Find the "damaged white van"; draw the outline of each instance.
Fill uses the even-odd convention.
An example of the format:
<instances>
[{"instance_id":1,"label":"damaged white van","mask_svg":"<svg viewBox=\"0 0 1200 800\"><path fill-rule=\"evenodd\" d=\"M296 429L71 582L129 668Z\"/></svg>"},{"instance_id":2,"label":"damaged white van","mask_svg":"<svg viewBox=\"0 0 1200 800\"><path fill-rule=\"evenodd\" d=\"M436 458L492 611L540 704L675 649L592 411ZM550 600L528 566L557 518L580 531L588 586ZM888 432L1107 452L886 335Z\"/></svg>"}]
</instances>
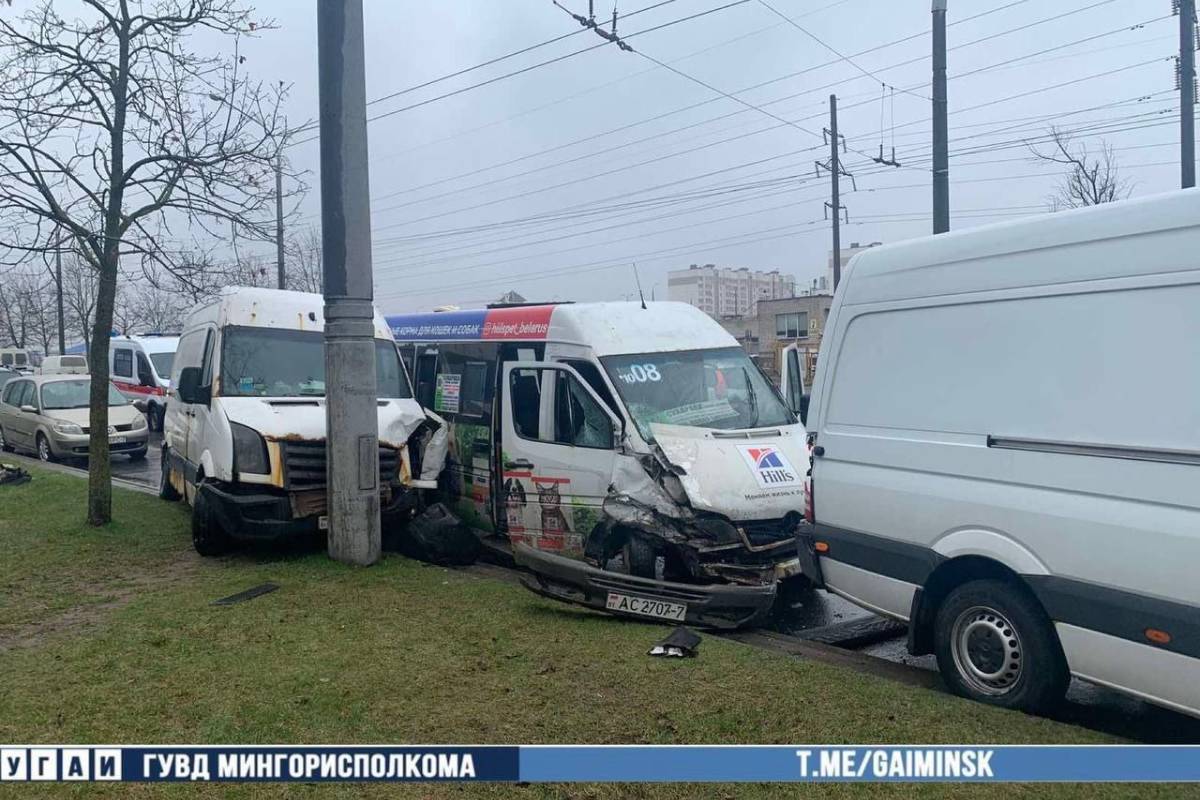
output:
<instances>
[{"instance_id":1,"label":"damaged white van","mask_svg":"<svg viewBox=\"0 0 1200 800\"><path fill-rule=\"evenodd\" d=\"M755 622L771 608L777 581L800 572L794 536L803 512L803 476L807 469L804 428L734 338L701 311L687 304L658 302L531 305L391 316L386 319L415 380L417 400L448 421L450 453L440 488L466 523L512 542L515 559L533 573L526 585L544 595L618 613L729 627Z\"/></svg>"},{"instance_id":2,"label":"damaged white van","mask_svg":"<svg viewBox=\"0 0 1200 800\"><path fill-rule=\"evenodd\" d=\"M202 555L219 555L235 540L276 540L313 534L326 527L325 377L323 295L270 289L231 287L190 315L175 355L165 418L160 496L171 501L185 498L192 506L193 544ZM379 440L379 492L385 517L407 514L415 506L417 489L432 486L443 464L439 457L422 464L422 455L444 450L445 430L427 416L416 402L385 321L377 313L375 323Z\"/></svg>"}]
</instances>

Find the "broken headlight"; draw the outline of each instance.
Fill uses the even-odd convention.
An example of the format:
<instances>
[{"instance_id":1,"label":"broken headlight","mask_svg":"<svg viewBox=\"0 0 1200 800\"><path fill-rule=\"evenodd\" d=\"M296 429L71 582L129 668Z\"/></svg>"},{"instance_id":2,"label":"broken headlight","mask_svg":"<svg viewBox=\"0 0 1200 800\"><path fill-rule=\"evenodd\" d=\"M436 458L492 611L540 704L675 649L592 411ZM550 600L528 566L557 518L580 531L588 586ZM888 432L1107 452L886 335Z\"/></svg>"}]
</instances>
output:
<instances>
[{"instance_id":1,"label":"broken headlight","mask_svg":"<svg viewBox=\"0 0 1200 800\"><path fill-rule=\"evenodd\" d=\"M231 426L234 449L234 468L237 473L270 474L270 463L265 442L261 435L249 427L236 423L231 422Z\"/></svg>"}]
</instances>

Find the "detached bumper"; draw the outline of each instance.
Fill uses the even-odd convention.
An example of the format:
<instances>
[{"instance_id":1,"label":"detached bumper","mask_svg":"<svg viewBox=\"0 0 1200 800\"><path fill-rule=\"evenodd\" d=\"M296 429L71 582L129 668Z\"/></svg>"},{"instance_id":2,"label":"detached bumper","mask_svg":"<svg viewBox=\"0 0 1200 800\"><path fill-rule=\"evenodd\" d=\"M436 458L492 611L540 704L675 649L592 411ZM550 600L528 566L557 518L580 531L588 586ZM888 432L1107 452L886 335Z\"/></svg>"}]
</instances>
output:
<instances>
[{"instance_id":1,"label":"detached bumper","mask_svg":"<svg viewBox=\"0 0 1200 800\"><path fill-rule=\"evenodd\" d=\"M613 610L608 607L609 594L613 593L666 603L687 605L683 623L704 627L731 629L759 624L769 613L776 597L776 586L698 585L659 581L598 569L583 562L544 552L519 543L513 549L515 562L532 573L521 576L522 584L535 593L553 599L636 619L669 622L655 617Z\"/></svg>"},{"instance_id":2,"label":"detached bumper","mask_svg":"<svg viewBox=\"0 0 1200 800\"><path fill-rule=\"evenodd\" d=\"M264 493L230 491L209 483L205 483L198 489L206 494L222 528L231 538L244 541L278 541L289 538L315 534L318 530L318 516L313 516L296 519L291 519L291 505L287 496Z\"/></svg>"}]
</instances>

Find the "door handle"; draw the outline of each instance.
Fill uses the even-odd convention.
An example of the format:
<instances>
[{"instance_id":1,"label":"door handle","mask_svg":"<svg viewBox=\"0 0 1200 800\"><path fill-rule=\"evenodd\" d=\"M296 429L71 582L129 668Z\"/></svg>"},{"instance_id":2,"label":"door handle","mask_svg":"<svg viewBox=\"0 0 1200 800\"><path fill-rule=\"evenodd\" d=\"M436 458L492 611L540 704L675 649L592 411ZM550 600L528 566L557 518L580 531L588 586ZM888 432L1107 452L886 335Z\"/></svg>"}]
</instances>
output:
<instances>
[{"instance_id":1,"label":"door handle","mask_svg":"<svg viewBox=\"0 0 1200 800\"><path fill-rule=\"evenodd\" d=\"M520 469L531 470L535 467L531 462L526 459L516 459L518 460L505 461L504 464L505 469L511 470Z\"/></svg>"}]
</instances>

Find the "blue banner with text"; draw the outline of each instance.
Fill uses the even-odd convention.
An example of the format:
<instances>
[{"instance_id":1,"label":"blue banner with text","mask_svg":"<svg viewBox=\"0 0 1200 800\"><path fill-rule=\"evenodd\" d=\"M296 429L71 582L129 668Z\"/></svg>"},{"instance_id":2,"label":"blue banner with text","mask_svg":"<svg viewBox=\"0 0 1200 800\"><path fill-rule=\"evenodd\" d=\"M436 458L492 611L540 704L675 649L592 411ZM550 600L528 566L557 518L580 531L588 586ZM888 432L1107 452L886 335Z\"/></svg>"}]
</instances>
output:
<instances>
[{"instance_id":1,"label":"blue banner with text","mask_svg":"<svg viewBox=\"0 0 1200 800\"><path fill-rule=\"evenodd\" d=\"M1113 745L1109 746L832 746L828 745L630 746L441 746L246 746L0 745L0 782L67 781L187 782L194 781L258 782L461 781L526 782L1055 782L1200 782L1200 746Z\"/></svg>"}]
</instances>

